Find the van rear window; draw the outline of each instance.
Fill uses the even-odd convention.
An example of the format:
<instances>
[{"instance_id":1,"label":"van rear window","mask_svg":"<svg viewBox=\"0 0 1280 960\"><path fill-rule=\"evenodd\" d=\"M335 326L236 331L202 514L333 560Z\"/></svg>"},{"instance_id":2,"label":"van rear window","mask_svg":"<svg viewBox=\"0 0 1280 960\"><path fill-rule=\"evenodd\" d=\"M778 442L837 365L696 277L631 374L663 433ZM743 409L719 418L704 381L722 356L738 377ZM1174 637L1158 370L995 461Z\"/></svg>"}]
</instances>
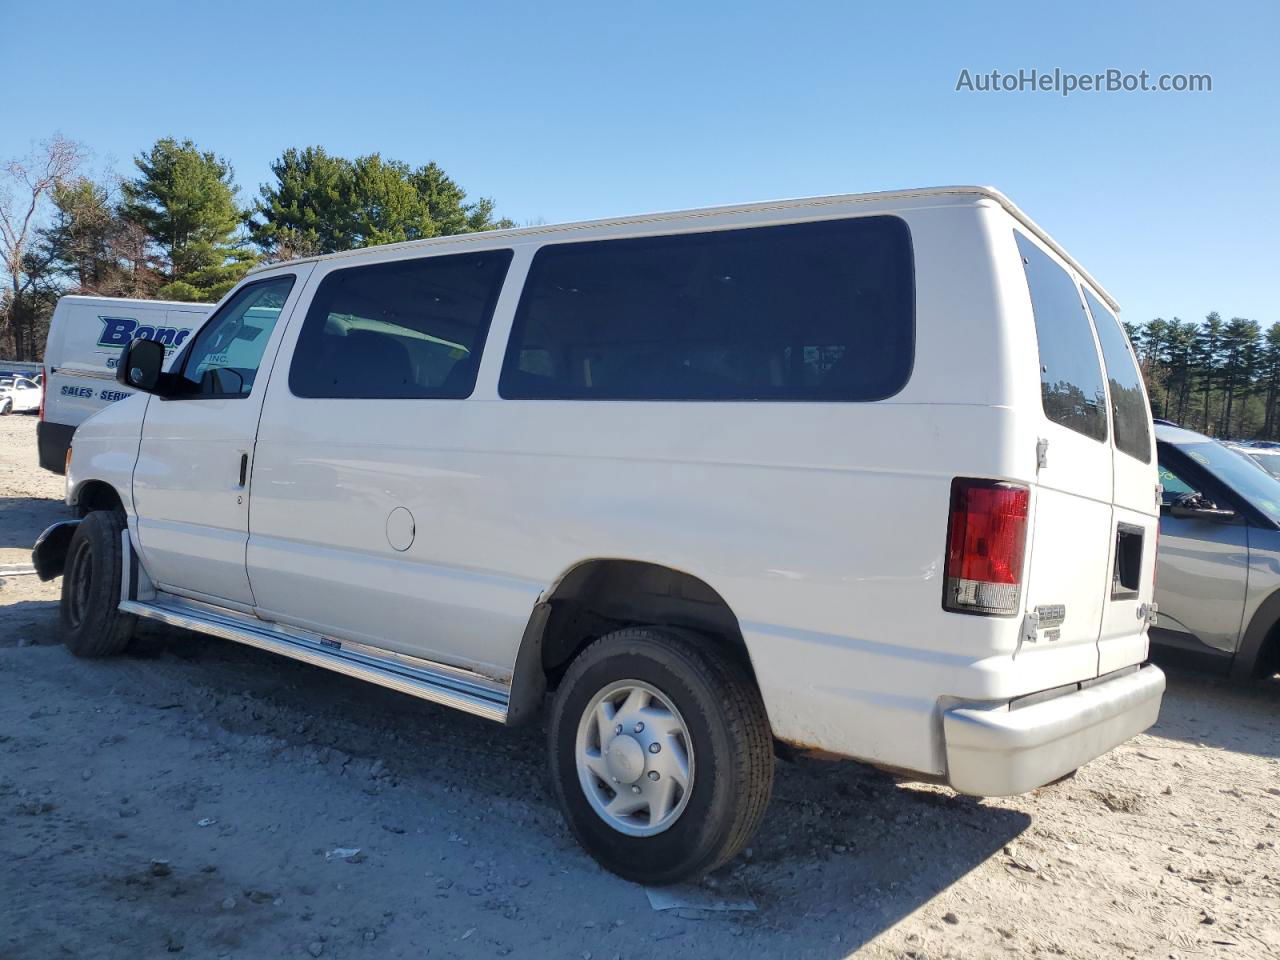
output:
<instances>
[{"instance_id":1,"label":"van rear window","mask_svg":"<svg viewBox=\"0 0 1280 960\"><path fill-rule=\"evenodd\" d=\"M1116 317L1089 291L1085 289L1085 298L1092 315L1102 349L1111 396L1113 430L1117 449L1145 463L1149 463L1151 455L1150 422L1140 372L1128 340Z\"/></svg>"},{"instance_id":2,"label":"van rear window","mask_svg":"<svg viewBox=\"0 0 1280 960\"><path fill-rule=\"evenodd\" d=\"M914 357L914 281L910 234L904 221L895 217L873 217L655 237L547 245L535 254L516 315L499 384L504 398L547 399L760 401L872 401L895 395L907 382Z\"/></svg>"},{"instance_id":3,"label":"van rear window","mask_svg":"<svg viewBox=\"0 0 1280 960\"><path fill-rule=\"evenodd\" d=\"M1038 343L1044 413L1050 420L1096 440L1103 441L1107 438L1106 401L1099 359L1089 320L1077 285L1068 273L1027 237L1015 231L1017 245L1022 258L1031 298Z\"/></svg>"}]
</instances>

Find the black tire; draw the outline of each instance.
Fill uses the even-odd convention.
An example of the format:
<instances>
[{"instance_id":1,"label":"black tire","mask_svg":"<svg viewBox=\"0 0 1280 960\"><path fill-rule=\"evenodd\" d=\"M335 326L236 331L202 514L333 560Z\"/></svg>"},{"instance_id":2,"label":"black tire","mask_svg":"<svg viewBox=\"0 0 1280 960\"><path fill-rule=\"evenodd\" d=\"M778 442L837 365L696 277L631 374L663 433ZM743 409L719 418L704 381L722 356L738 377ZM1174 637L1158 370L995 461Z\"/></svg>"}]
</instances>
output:
<instances>
[{"instance_id":1,"label":"black tire","mask_svg":"<svg viewBox=\"0 0 1280 960\"><path fill-rule=\"evenodd\" d=\"M684 631L659 627L636 627L619 630L594 641L571 664L556 693L550 722L549 741L553 788L572 833L592 857L613 873L640 884L661 885L694 879L728 862L746 845L761 823L770 798L774 763L771 731L761 698L745 666L710 639ZM695 760L692 784L683 810L668 828L651 836L629 836L610 825L592 806L579 779L576 755L579 722L596 696L611 684L625 680L638 680L661 692L675 706L687 729Z\"/></svg>"},{"instance_id":2,"label":"black tire","mask_svg":"<svg viewBox=\"0 0 1280 960\"><path fill-rule=\"evenodd\" d=\"M0 416L9 416L13 411L12 401L10 399L6 399L0 403Z\"/></svg>"},{"instance_id":3,"label":"black tire","mask_svg":"<svg viewBox=\"0 0 1280 960\"><path fill-rule=\"evenodd\" d=\"M126 525L124 515L115 511L92 511L81 521L69 545L62 583L60 617L65 645L77 657L100 657L120 653L126 648L134 632L137 617L119 612L122 565L122 548L121 535Z\"/></svg>"}]
</instances>

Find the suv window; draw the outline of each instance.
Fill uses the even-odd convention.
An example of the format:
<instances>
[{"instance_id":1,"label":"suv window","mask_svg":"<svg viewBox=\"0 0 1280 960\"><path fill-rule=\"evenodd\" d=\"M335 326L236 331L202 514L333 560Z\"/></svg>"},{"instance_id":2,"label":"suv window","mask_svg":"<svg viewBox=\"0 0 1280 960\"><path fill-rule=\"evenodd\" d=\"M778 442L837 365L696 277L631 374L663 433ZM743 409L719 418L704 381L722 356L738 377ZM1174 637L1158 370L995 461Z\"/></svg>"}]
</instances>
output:
<instances>
[{"instance_id":1,"label":"suv window","mask_svg":"<svg viewBox=\"0 0 1280 960\"><path fill-rule=\"evenodd\" d=\"M508 249L396 261L335 270L321 281L304 321L290 370L289 385L295 396L314 398L466 398L473 390L484 340L513 253Z\"/></svg>"},{"instance_id":2,"label":"suv window","mask_svg":"<svg viewBox=\"0 0 1280 960\"><path fill-rule=\"evenodd\" d=\"M1015 231L1017 245L1022 258L1031 298L1038 341L1043 409L1049 419L1093 439L1104 441L1107 435L1105 394L1097 351L1091 329L1077 285L1067 272L1028 238Z\"/></svg>"},{"instance_id":3,"label":"suv window","mask_svg":"<svg viewBox=\"0 0 1280 960\"><path fill-rule=\"evenodd\" d=\"M1130 344L1117 319L1087 288L1084 293L1102 349L1111 396L1113 430L1117 449L1145 463L1149 463L1151 454L1150 421L1144 396L1141 375Z\"/></svg>"},{"instance_id":4,"label":"suv window","mask_svg":"<svg viewBox=\"0 0 1280 960\"><path fill-rule=\"evenodd\" d=\"M1162 506L1168 506L1177 501L1179 497L1199 495L1199 490L1173 471L1163 458L1158 463L1158 476L1162 489Z\"/></svg>"},{"instance_id":5,"label":"suv window","mask_svg":"<svg viewBox=\"0 0 1280 960\"><path fill-rule=\"evenodd\" d=\"M536 253L514 321L500 382L502 397L527 399L871 401L894 395L907 383L914 357L914 279L910 234L904 221L895 217L876 217L655 237L548 245Z\"/></svg>"},{"instance_id":6,"label":"suv window","mask_svg":"<svg viewBox=\"0 0 1280 960\"><path fill-rule=\"evenodd\" d=\"M1201 493L1219 500L1212 489L1206 489L1207 484L1201 484L1197 490L1193 475L1178 465L1178 457L1185 457L1206 474L1209 481L1222 485L1241 498L1275 524L1280 525L1280 483L1249 457L1208 438L1202 441L1178 444L1171 455L1162 445L1158 458L1162 480L1166 470L1177 469L1181 475L1188 478L1184 485L1192 488L1191 492ZM1171 494L1184 492L1179 487L1167 488L1163 495L1165 505L1169 503ZM1220 507L1232 506L1226 502L1219 502Z\"/></svg>"},{"instance_id":7,"label":"suv window","mask_svg":"<svg viewBox=\"0 0 1280 960\"><path fill-rule=\"evenodd\" d=\"M292 274L248 284L243 287L207 321L193 340L176 380L175 396L239 398L250 395L268 340L296 279Z\"/></svg>"}]
</instances>

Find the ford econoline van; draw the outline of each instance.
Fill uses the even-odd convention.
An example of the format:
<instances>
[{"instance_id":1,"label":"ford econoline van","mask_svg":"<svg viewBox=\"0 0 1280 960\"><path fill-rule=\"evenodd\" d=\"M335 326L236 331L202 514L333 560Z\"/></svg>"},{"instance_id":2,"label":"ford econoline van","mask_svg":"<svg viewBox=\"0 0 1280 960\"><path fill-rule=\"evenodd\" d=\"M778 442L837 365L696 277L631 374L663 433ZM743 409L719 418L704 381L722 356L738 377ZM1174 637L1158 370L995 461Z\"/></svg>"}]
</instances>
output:
<instances>
[{"instance_id":1,"label":"ford econoline van","mask_svg":"<svg viewBox=\"0 0 1280 960\"><path fill-rule=\"evenodd\" d=\"M1109 294L1007 198L988 188L956 187L756 204L430 239L264 266L230 293L166 370L162 343L136 339L122 355L117 374L135 393L82 423L71 447L66 498L84 517L45 532L34 553L42 577L63 575L62 622L72 652L93 657L123 651L140 616L246 643L511 725L547 711L550 777L571 831L607 869L648 884L690 879L731 859L763 821L770 794L776 745L842 755L979 796L1016 794L1060 778L1154 723L1165 687L1162 672L1146 663L1159 506L1151 420L1142 380Z\"/></svg>"}]
</instances>

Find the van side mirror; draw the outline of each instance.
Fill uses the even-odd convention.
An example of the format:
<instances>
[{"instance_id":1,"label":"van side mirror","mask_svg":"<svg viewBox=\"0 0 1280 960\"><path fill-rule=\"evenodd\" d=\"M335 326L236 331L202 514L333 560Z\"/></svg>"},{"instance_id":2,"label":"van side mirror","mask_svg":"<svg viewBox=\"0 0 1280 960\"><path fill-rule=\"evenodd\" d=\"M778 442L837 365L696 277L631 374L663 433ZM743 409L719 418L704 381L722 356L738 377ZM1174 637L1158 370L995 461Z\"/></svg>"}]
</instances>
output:
<instances>
[{"instance_id":1,"label":"van side mirror","mask_svg":"<svg viewBox=\"0 0 1280 960\"><path fill-rule=\"evenodd\" d=\"M116 379L120 384L145 392L155 392L161 378L165 355L165 346L158 341L145 339L133 339L122 351L116 369Z\"/></svg>"},{"instance_id":2,"label":"van side mirror","mask_svg":"<svg viewBox=\"0 0 1280 960\"><path fill-rule=\"evenodd\" d=\"M1215 502L1206 498L1201 493L1182 494L1165 508L1174 518L1187 519L1212 520L1223 521L1232 519L1236 515L1234 510L1219 508Z\"/></svg>"},{"instance_id":3,"label":"van side mirror","mask_svg":"<svg viewBox=\"0 0 1280 960\"><path fill-rule=\"evenodd\" d=\"M1170 514L1176 518L1208 520L1229 520L1235 517L1235 511L1228 509L1221 509L1214 507L1189 507L1173 505L1169 509Z\"/></svg>"}]
</instances>

